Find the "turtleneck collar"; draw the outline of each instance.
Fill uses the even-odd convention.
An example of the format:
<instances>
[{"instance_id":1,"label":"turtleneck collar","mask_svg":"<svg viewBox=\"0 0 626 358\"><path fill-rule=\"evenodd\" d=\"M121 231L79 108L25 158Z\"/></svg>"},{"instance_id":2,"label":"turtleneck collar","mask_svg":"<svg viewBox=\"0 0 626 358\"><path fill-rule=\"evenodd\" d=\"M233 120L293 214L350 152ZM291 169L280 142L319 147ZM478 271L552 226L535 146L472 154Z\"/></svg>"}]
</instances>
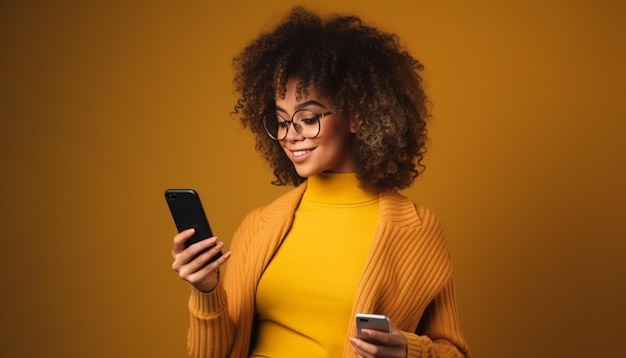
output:
<instances>
[{"instance_id":1,"label":"turtleneck collar","mask_svg":"<svg viewBox=\"0 0 626 358\"><path fill-rule=\"evenodd\" d=\"M302 199L320 203L343 204L357 204L370 202L378 199L378 195L373 193L368 192L359 187L359 182L354 173L322 173L308 178L308 182L306 191Z\"/></svg>"}]
</instances>

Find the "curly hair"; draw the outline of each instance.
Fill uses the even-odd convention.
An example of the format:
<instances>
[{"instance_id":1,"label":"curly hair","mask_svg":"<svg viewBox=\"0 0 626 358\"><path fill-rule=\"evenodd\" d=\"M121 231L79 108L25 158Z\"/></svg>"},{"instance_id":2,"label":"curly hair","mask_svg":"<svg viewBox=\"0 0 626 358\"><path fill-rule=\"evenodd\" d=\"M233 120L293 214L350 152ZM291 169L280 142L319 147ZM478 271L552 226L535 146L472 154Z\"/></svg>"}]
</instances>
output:
<instances>
[{"instance_id":1,"label":"curly hair","mask_svg":"<svg viewBox=\"0 0 626 358\"><path fill-rule=\"evenodd\" d=\"M286 82L294 76L303 84L297 88L298 95L307 94L307 88L311 86L335 108L340 109L344 118L351 118L357 127L352 147L356 175L362 188L377 193L407 188L425 168L422 162L426 149L427 136L426 121L430 116L420 74L424 66L402 47L397 36L364 24L359 17L335 14L324 18L300 6L292 9L286 18L271 31L263 33L253 41L233 60L235 89L239 96L232 115L239 116L242 125L251 129L256 139L256 148L270 164L276 179L274 185L298 185L307 179L299 176L278 142L266 136L262 119L267 114L275 113L276 97L285 98Z\"/></svg>"}]
</instances>

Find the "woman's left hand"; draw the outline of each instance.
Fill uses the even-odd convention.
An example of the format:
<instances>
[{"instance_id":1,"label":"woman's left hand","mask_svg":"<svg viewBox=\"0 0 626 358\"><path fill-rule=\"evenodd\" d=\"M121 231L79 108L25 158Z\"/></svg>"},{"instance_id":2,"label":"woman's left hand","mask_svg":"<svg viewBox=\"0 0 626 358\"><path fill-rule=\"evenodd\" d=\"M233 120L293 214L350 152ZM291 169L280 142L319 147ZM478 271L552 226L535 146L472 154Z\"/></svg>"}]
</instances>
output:
<instances>
[{"instance_id":1,"label":"woman's left hand","mask_svg":"<svg viewBox=\"0 0 626 358\"><path fill-rule=\"evenodd\" d=\"M369 339L367 341L354 337L350 337L350 341L354 348L359 358L405 358L407 355L407 342L406 338L397 327L392 324L392 332L388 333L369 329L363 329L361 333Z\"/></svg>"}]
</instances>

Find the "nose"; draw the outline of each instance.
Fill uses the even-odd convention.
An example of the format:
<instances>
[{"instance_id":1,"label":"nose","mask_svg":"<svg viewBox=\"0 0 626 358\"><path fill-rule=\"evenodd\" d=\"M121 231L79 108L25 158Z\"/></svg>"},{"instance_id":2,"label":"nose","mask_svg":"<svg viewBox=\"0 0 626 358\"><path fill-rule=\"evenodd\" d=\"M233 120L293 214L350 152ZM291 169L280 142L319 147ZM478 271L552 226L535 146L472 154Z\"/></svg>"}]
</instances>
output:
<instances>
[{"instance_id":1,"label":"nose","mask_svg":"<svg viewBox=\"0 0 626 358\"><path fill-rule=\"evenodd\" d=\"M297 125L292 121L291 120L288 124L288 129L286 135L285 140L290 141L294 141L306 139L304 137L296 128Z\"/></svg>"}]
</instances>

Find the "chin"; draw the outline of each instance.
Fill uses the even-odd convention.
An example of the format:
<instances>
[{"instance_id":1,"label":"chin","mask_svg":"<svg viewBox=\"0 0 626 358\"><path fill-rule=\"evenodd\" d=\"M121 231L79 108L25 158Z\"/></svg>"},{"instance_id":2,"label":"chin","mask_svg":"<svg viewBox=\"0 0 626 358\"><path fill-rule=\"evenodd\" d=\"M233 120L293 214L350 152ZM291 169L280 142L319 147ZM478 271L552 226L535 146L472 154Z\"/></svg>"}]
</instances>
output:
<instances>
[{"instance_id":1,"label":"chin","mask_svg":"<svg viewBox=\"0 0 626 358\"><path fill-rule=\"evenodd\" d=\"M298 168L298 166L295 167L297 173L300 177L307 178L315 175L319 173L320 171L313 170L306 168Z\"/></svg>"},{"instance_id":2,"label":"chin","mask_svg":"<svg viewBox=\"0 0 626 358\"><path fill-rule=\"evenodd\" d=\"M309 172L297 171L297 173L300 177L305 178L307 178L313 175Z\"/></svg>"}]
</instances>

